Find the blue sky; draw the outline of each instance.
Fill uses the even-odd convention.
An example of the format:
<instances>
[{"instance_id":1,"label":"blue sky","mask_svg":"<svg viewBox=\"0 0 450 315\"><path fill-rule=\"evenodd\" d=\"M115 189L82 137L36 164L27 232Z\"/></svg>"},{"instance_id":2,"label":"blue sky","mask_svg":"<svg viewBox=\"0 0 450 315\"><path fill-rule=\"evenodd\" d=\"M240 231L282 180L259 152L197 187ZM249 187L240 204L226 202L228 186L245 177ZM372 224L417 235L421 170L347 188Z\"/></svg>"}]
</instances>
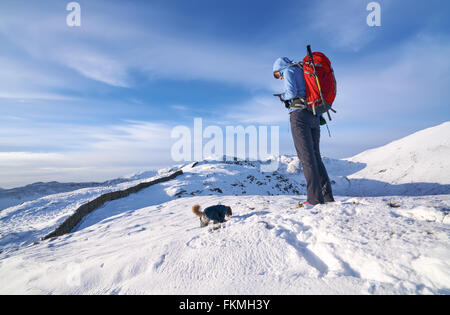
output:
<instances>
[{"instance_id":1,"label":"blue sky","mask_svg":"<svg viewBox=\"0 0 450 315\"><path fill-rule=\"evenodd\" d=\"M450 53L450 3L439 1L381 1L381 27L370 28L366 23L368 0L271 1L173 1L121 1L81 0L81 28L69 28L66 23L68 0L1 0L0 5L0 178L0 187L7 188L39 181L77 181L102 180L130 173L171 165L170 147L177 140L169 138L172 127L179 125L192 126L194 117L202 117L205 125L278 125L280 129L280 149L282 153L294 153L286 110L270 95L281 90L281 83L272 79L272 64L277 57L286 56L298 60L304 58L306 44L327 54L332 61L338 83L338 96L334 105L338 112L330 124L332 139L324 132L322 138L322 155L338 158L348 157L407 135L415 131L439 124L449 119Z\"/></svg>"}]
</instances>

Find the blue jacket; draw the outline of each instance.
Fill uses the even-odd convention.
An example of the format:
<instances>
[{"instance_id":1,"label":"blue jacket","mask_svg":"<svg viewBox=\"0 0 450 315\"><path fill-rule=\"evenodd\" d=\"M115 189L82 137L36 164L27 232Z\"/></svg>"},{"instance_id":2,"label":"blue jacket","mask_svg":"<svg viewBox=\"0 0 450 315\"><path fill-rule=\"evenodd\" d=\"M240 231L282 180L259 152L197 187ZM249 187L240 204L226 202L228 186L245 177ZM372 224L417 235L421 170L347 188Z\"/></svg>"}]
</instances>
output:
<instances>
[{"instance_id":1,"label":"blue jacket","mask_svg":"<svg viewBox=\"0 0 450 315\"><path fill-rule=\"evenodd\" d=\"M225 222L225 216L227 212L228 208L225 206L221 205L217 205L215 206L211 206L205 209L204 212L205 215L212 220L221 223Z\"/></svg>"},{"instance_id":2,"label":"blue jacket","mask_svg":"<svg viewBox=\"0 0 450 315\"><path fill-rule=\"evenodd\" d=\"M292 63L293 63L288 57L283 57L276 60L273 66L273 72L280 72L284 78L284 82L285 92L281 95L282 100L287 101L300 97L306 98L306 89L304 76L303 69L297 65L293 66Z\"/></svg>"}]
</instances>

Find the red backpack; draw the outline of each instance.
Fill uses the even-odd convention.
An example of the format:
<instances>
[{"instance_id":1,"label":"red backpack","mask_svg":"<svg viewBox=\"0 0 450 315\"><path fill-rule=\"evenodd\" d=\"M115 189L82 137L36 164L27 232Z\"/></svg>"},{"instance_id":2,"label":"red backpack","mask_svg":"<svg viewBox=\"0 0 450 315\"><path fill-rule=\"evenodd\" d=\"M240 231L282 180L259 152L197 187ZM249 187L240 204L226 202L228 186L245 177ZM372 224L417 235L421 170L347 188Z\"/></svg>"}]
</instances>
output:
<instances>
[{"instance_id":1,"label":"red backpack","mask_svg":"<svg viewBox=\"0 0 450 315\"><path fill-rule=\"evenodd\" d=\"M330 61L322 52L316 52L312 53L310 48L308 45L308 55L303 60L303 68L306 86L306 91L308 108L315 114L322 114L331 110L337 112L332 109L332 105L335 99L337 91L337 85L332 66ZM310 61L311 59L311 54L315 68ZM318 82L317 82L315 73L317 76Z\"/></svg>"}]
</instances>

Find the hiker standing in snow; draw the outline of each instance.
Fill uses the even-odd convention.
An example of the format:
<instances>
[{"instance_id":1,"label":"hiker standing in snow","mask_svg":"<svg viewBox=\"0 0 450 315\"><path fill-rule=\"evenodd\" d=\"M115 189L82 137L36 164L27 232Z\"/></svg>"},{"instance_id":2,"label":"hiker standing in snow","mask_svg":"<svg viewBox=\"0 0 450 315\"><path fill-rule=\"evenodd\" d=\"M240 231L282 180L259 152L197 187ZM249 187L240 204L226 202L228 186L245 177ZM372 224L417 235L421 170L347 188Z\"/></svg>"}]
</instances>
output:
<instances>
[{"instance_id":1,"label":"hiker standing in snow","mask_svg":"<svg viewBox=\"0 0 450 315\"><path fill-rule=\"evenodd\" d=\"M291 129L296 150L299 158L302 163L303 170L307 185L307 201L301 205L311 205L322 204L326 202L334 202L330 181L320 153L320 115L315 115L305 106L306 94L305 80L303 70L299 64L295 64L289 58L285 57L276 60L273 67L273 73L275 78L284 80L285 93L277 95L285 104L289 111L290 117Z\"/></svg>"}]
</instances>

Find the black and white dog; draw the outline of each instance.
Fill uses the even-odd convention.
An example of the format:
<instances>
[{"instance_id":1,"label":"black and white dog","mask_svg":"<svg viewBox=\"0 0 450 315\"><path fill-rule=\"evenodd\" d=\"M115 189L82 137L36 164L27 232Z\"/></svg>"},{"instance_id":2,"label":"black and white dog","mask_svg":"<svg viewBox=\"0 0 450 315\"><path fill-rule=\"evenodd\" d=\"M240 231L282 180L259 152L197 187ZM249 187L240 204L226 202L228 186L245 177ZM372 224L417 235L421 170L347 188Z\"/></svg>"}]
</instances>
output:
<instances>
[{"instance_id":1,"label":"black and white dog","mask_svg":"<svg viewBox=\"0 0 450 315\"><path fill-rule=\"evenodd\" d=\"M200 205L193 205L192 211L196 216L200 218L200 227L204 227L208 226L209 222L212 220L214 224L221 223L225 222L225 218L232 217L232 211L231 207L222 205L218 205L207 207L202 213Z\"/></svg>"}]
</instances>

